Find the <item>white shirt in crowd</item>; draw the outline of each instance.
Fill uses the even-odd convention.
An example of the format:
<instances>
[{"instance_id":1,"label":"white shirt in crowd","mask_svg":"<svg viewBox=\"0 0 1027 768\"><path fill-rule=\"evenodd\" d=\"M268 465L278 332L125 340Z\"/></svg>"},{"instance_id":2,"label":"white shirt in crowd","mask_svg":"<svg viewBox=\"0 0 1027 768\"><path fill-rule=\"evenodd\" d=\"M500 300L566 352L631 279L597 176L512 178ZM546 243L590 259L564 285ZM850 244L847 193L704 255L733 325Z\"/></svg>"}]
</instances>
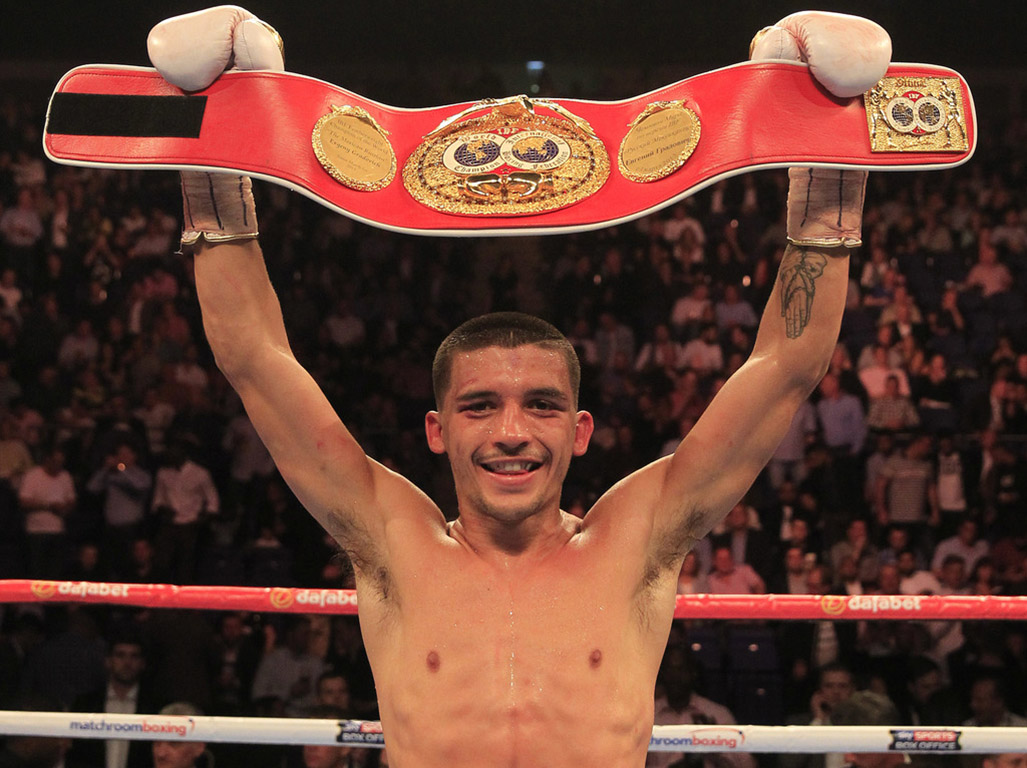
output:
<instances>
[{"instance_id":1,"label":"white shirt in crowd","mask_svg":"<svg viewBox=\"0 0 1027 768\"><path fill-rule=\"evenodd\" d=\"M183 525L197 522L204 511L215 515L219 510L219 497L212 478L208 470L190 460L186 460L181 468L165 467L158 470L152 508L168 507L173 510L172 524Z\"/></svg>"}]
</instances>

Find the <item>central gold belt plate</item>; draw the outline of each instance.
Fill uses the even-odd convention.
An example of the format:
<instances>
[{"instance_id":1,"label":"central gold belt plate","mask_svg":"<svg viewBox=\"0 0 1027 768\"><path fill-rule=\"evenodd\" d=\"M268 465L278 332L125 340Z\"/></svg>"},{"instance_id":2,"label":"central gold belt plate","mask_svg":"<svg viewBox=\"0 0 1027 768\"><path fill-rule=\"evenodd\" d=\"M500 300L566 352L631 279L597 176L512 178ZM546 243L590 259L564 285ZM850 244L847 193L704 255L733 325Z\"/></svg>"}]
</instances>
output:
<instances>
[{"instance_id":1,"label":"central gold belt plate","mask_svg":"<svg viewBox=\"0 0 1027 768\"><path fill-rule=\"evenodd\" d=\"M411 154L403 167L403 181L407 190L419 202L443 213L478 216L503 216L536 214L560 209L585 199L600 189L610 174L610 161L606 148L587 122L555 103L521 96L498 101L482 101L441 123ZM488 109L485 115L471 116ZM544 115L535 108L547 109Z\"/></svg>"}]
</instances>

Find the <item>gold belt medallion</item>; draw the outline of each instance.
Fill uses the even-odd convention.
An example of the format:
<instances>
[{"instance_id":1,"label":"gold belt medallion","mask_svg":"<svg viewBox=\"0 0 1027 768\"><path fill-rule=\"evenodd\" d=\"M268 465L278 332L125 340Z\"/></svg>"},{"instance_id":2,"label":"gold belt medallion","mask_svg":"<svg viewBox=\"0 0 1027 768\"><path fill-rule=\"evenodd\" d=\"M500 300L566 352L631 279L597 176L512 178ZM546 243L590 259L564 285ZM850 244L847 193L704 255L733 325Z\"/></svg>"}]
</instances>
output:
<instances>
[{"instance_id":1,"label":"gold belt medallion","mask_svg":"<svg viewBox=\"0 0 1027 768\"><path fill-rule=\"evenodd\" d=\"M411 153L403 168L404 186L417 201L441 212L464 215L506 216L544 213L577 203L597 192L609 177L610 163L606 148L588 123L554 102L519 96L499 101L485 100L444 121ZM546 115L535 111L539 107L547 109ZM486 109L484 116L471 116Z\"/></svg>"},{"instance_id":2,"label":"gold belt medallion","mask_svg":"<svg viewBox=\"0 0 1027 768\"><path fill-rule=\"evenodd\" d=\"M375 191L385 188L394 178L397 168L397 159L386 132L363 107L347 106L332 107L332 112L319 119L312 132L312 144L315 155L322 166L332 177L347 187L361 191Z\"/></svg>"},{"instance_id":3,"label":"gold belt medallion","mask_svg":"<svg viewBox=\"0 0 1027 768\"><path fill-rule=\"evenodd\" d=\"M656 181L668 176L683 166L698 145L701 131L701 124L698 115L682 101L651 102L632 122L622 142L618 157L620 170L626 178L639 183Z\"/></svg>"},{"instance_id":4,"label":"gold belt medallion","mask_svg":"<svg viewBox=\"0 0 1027 768\"><path fill-rule=\"evenodd\" d=\"M959 152L968 150L964 100L958 78L936 77L885 77L864 96L872 152Z\"/></svg>"}]
</instances>

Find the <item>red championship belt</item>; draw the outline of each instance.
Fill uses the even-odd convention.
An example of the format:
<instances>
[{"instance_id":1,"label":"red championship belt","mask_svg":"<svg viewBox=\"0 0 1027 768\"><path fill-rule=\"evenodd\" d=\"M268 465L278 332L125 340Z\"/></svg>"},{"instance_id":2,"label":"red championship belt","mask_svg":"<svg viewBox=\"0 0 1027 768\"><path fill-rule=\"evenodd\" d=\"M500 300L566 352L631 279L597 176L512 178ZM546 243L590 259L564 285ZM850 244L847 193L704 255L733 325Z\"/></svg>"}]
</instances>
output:
<instances>
[{"instance_id":1,"label":"red championship belt","mask_svg":"<svg viewBox=\"0 0 1027 768\"><path fill-rule=\"evenodd\" d=\"M385 106L328 83L296 74L266 71L225 73L204 91L186 95L151 69L100 65L78 67L62 77L51 99L44 138L45 153L57 163L92 167L234 170L286 186L356 220L395 231L432 235L543 234L602 228L649 214L724 178L751 170L797 165L886 170L927 170L959 165L972 157L977 139L973 99L965 80L953 70L924 64L893 64L879 84L861 97L840 100L820 87L801 63L766 61L740 64L698 75L632 99L613 102L514 98L420 109Z\"/></svg>"}]
</instances>

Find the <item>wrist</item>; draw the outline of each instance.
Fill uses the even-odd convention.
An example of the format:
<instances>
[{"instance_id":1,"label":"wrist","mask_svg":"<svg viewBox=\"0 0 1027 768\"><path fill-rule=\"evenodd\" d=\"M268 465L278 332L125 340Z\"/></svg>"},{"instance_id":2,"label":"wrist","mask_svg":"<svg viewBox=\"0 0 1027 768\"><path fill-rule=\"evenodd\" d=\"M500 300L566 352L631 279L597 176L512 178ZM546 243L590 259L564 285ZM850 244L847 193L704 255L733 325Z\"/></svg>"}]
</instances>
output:
<instances>
[{"instance_id":1,"label":"wrist","mask_svg":"<svg viewBox=\"0 0 1027 768\"><path fill-rule=\"evenodd\" d=\"M815 247L824 250L833 256L848 256L848 249L861 245L861 223L867 173L863 171L849 171L820 168L790 168L787 219L787 236L790 243L799 247Z\"/></svg>"},{"instance_id":2,"label":"wrist","mask_svg":"<svg viewBox=\"0 0 1027 768\"><path fill-rule=\"evenodd\" d=\"M235 174L208 172L181 172L184 223L182 237L183 246L194 245L201 239L214 243L257 238L259 233L250 177Z\"/></svg>"}]
</instances>

